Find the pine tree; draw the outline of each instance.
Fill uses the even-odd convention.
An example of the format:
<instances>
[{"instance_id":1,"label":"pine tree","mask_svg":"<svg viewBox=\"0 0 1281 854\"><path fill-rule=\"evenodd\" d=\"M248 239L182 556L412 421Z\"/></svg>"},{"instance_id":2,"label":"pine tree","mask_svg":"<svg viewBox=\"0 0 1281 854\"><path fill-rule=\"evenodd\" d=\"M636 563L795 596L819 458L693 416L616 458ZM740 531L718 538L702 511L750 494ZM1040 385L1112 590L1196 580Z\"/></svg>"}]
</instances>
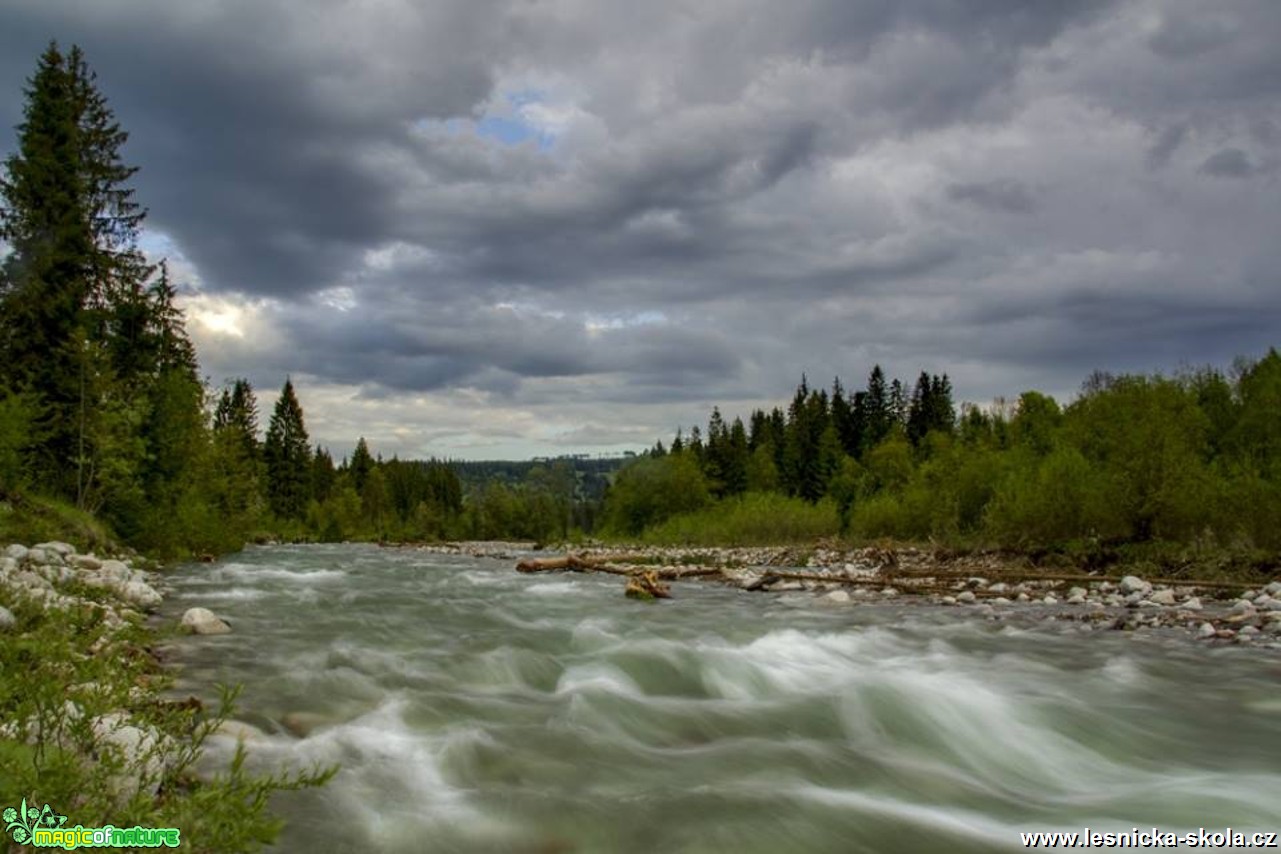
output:
<instances>
[{"instance_id":1,"label":"pine tree","mask_svg":"<svg viewBox=\"0 0 1281 854\"><path fill-rule=\"evenodd\" d=\"M95 459L92 454L112 443L86 442L87 426L123 396L116 387L121 380L119 367L86 361L108 359L123 349L108 345L113 334L142 320L137 292L153 272L135 245L144 214L126 183L136 170L123 164L119 150L128 137L114 119L78 47L64 54L53 42L42 54L28 85L17 150L5 160L5 176L0 182L0 236L11 248L0 269L0 387L33 393L43 413L38 430L43 439L35 449L45 487L75 497L83 504L84 496L102 486L94 480L109 470L123 483L118 460Z\"/></svg>"},{"instance_id":2,"label":"pine tree","mask_svg":"<svg viewBox=\"0 0 1281 854\"><path fill-rule=\"evenodd\" d=\"M358 493L363 493L367 479L374 467L374 461L364 437L360 437L354 450L348 468L352 483Z\"/></svg>"},{"instance_id":3,"label":"pine tree","mask_svg":"<svg viewBox=\"0 0 1281 854\"><path fill-rule=\"evenodd\" d=\"M264 447L264 460L266 468L268 502L273 513L281 519L302 519L310 494L310 481L312 457L302 411L290 379L287 379L270 420Z\"/></svg>"}]
</instances>

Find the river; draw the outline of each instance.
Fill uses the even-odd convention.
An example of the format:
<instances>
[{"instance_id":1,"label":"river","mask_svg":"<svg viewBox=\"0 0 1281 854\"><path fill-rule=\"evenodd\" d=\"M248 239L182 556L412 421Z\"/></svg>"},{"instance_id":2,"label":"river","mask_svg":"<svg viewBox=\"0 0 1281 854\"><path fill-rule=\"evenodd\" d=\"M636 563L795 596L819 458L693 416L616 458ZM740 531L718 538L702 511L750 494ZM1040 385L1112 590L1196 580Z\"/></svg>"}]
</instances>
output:
<instances>
[{"instance_id":1,"label":"river","mask_svg":"<svg viewBox=\"0 0 1281 854\"><path fill-rule=\"evenodd\" d=\"M248 743L258 767L339 762L343 770L326 788L278 795L273 807L289 821L276 851L503 852L850 852L1023 850L1019 832L1233 829L1281 831L1281 653L1202 643L1181 633L1108 631L1043 619L1044 612L1023 607L998 620L936 606L823 604L812 594L748 593L711 584L676 583L672 601L643 604L623 598L620 578L594 575L519 575L508 561L346 545L254 547L215 564L183 566L169 576L168 616L203 605L231 622L234 633L178 640L179 688L213 700L217 682L243 683L239 716L269 733ZM214 739L208 757L226 763L235 742Z\"/></svg>"}]
</instances>

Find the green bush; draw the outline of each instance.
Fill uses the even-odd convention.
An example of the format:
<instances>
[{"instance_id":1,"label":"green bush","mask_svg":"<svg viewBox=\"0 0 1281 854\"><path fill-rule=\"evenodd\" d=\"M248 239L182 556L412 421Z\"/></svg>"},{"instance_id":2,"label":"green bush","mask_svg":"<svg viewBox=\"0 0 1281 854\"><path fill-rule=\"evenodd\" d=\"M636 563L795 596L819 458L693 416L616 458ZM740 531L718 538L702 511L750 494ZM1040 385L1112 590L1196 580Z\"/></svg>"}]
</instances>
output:
<instances>
[{"instance_id":1,"label":"green bush","mask_svg":"<svg viewBox=\"0 0 1281 854\"><path fill-rule=\"evenodd\" d=\"M678 515L645 530L642 538L648 543L708 546L736 546L805 543L836 535L840 528L836 503L828 499L813 504L796 497L787 497L777 493L748 493L742 496L726 499L694 512Z\"/></svg>"}]
</instances>

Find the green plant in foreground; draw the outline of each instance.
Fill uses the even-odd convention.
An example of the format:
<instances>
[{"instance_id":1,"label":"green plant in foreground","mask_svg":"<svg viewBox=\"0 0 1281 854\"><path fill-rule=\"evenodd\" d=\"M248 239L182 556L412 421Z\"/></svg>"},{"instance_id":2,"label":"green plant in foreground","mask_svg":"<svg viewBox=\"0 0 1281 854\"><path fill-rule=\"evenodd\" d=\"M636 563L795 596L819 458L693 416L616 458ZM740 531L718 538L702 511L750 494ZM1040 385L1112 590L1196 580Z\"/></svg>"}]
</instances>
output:
<instances>
[{"instance_id":1,"label":"green plant in foreground","mask_svg":"<svg viewBox=\"0 0 1281 854\"><path fill-rule=\"evenodd\" d=\"M180 828L184 846L194 851L240 852L257 850L274 839L284 823L267 812L268 801L275 792L323 785L338 771L333 767L261 775L247 772L242 745L225 771L206 777L195 772L207 739L231 716L238 691L223 688L217 709L207 714L194 704L167 702L161 698L171 681L156 665L147 646L156 635L135 622L111 632L101 608L92 604L65 610L47 610L21 597L6 602L16 617L16 626L0 638L0 719L0 805L51 804L75 824Z\"/></svg>"}]
</instances>

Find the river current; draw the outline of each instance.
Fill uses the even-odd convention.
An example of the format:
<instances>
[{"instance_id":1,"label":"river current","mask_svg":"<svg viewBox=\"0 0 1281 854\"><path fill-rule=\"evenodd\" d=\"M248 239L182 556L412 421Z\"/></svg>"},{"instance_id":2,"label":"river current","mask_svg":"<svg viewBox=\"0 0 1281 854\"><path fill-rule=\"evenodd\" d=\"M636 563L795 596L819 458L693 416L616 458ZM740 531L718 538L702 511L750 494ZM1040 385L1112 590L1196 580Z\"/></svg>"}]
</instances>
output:
<instances>
[{"instance_id":1,"label":"river current","mask_svg":"<svg viewBox=\"0 0 1281 854\"><path fill-rule=\"evenodd\" d=\"M243 683L237 716L266 732L246 742L257 768L340 762L341 772L326 788L279 794L272 807L289 822L275 850L291 852L734 852L1024 851L1019 832L1233 829L1281 831L1281 653L1232 645L1212 646L1178 633L1109 631L1044 619L1044 612L1025 606L993 621L959 607L827 604L811 593L765 594L694 582L673 584L673 600L643 604L622 597L622 580L606 575L520 575L511 561L345 545L255 547L214 564L184 566L169 576L168 616L207 606L234 626L230 635L187 637L176 642L180 689L215 701L217 683ZM208 761L225 765L236 743L223 736L211 740Z\"/></svg>"}]
</instances>

